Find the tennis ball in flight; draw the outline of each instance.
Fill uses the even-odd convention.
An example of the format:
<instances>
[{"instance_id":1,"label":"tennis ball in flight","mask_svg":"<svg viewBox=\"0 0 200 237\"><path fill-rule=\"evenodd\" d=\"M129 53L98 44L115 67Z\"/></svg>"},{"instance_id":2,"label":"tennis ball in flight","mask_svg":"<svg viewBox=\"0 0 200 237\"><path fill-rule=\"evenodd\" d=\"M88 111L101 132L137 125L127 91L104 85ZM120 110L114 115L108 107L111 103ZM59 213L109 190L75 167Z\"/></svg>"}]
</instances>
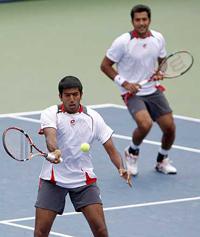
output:
<instances>
[{"instance_id":1,"label":"tennis ball in flight","mask_svg":"<svg viewBox=\"0 0 200 237\"><path fill-rule=\"evenodd\" d=\"M90 145L87 143L82 143L80 148L82 152L88 152L90 149Z\"/></svg>"}]
</instances>

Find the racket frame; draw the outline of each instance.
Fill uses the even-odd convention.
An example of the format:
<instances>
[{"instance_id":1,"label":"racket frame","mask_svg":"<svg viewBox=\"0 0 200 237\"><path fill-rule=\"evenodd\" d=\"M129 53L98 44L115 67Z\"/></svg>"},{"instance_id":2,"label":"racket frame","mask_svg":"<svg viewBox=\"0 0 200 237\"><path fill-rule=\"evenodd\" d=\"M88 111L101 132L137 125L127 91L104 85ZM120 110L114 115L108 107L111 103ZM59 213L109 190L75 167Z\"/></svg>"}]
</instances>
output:
<instances>
[{"instance_id":1,"label":"racket frame","mask_svg":"<svg viewBox=\"0 0 200 237\"><path fill-rule=\"evenodd\" d=\"M164 74L164 78L168 79L177 78L181 76L187 72L192 66L194 62L194 58L192 54L188 51L184 50L180 51L178 51L171 54L164 59L163 60L156 71L156 72L161 71L162 66L168 61L168 59L177 54L181 53L185 53L189 55L191 59L191 62L189 66L184 71L179 74L175 76L165 76ZM154 81L152 80L153 78L154 74L155 75L154 73L150 79L146 79L138 83L141 87L142 86L151 81Z\"/></svg>"},{"instance_id":2,"label":"racket frame","mask_svg":"<svg viewBox=\"0 0 200 237\"><path fill-rule=\"evenodd\" d=\"M35 145L30 137L23 129L16 127L10 127L6 129L3 133L2 138L3 146L8 155L12 158L18 161L26 161L31 159L35 156L41 156L47 158L49 155L48 154L43 152ZM5 139L6 137L7 132L11 130L16 130L20 132L25 136L29 143L30 147L30 152L29 156L25 159L21 159L21 160L16 158L9 150L7 147ZM33 147L38 153L33 154Z\"/></svg>"},{"instance_id":3,"label":"racket frame","mask_svg":"<svg viewBox=\"0 0 200 237\"><path fill-rule=\"evenodd\" d=\"M189 55L191 59L191 63L190 64L184 71L179 74L175 76L165 76L164 74L164 78L168 78L168 79L172 78L176 78L181 76L187 72L192 66L194 62L194 58L192 54L188 51L184 50L186 51L183 50L182 51L178 51L171 54L164 59L159 66L157 71L159 71L162 67L168 60L170 58L175 55L182 53L185 53Z\"/></svg>"}]
</instances>

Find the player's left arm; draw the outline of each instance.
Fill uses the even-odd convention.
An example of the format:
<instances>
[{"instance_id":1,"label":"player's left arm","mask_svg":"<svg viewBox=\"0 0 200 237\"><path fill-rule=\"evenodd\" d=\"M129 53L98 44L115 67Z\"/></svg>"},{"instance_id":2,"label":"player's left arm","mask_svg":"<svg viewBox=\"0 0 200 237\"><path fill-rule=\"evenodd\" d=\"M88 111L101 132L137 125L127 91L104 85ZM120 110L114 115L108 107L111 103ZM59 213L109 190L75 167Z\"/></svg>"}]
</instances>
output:
<instances>
[{"instance_id":1,"label":"player's left arm","mask_svg":"<svg viewBox=\"0 0 200 237\"><path fill-rule=\"evenodd\" d=\"M163 80L164 78L164 73L163 72L159 70L160 64L161 66L164 61L165 61L166 57L163 58L159 57L158 60L158 68L154 75L153 76L153 80L156 81Z\"/></svg>"},{"instance_id":2,"label":"player's left arm","mask_svg":"<svg viewBox=\"0 0 200 237\"><path fill-rule=\"evenodd\" d=\"M103 144L103 145L110 158L110 159L114 165L115 165L119 172L120 176L124 178L127 182L129 186L132 186L131 181L131 177L129 173L124 169L121 157L119 153L115 147L111 137Z\"/></svg>"},{"instance_id":3,"label":"player's left arm","mask_svg":"<svg viewBox=\"0 0 200 237\"><path fill-rule=\"evenodd\" d=\"M153 77L153 80L157 81L165 79L164 78L164 74L160 69L161 66L164 61L165 61L167 53L165 45L165 40L162 34L159 34L159 40L160 38L159 42L160 44L159 55L157 60L158 66L157 71L155 73Z\"/></svg>"},{"instance_id":4,"label":"player's left arm","mask_svg":"<svg viewBox=\"0 0 200 237\"><path fill-rule=\"evenodd\" d=\"M166 58L167 57L161 58L159 56L158 61L158 65L162 65L161 64Z\"/></svg>"}]
</instances>

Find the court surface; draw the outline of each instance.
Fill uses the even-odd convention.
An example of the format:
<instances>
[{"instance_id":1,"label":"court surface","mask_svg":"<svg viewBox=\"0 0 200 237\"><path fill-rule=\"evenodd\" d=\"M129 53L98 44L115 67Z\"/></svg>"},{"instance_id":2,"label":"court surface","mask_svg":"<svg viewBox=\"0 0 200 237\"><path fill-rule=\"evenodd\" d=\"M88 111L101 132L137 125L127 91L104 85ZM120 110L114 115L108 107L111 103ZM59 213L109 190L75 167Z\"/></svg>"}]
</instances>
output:
<instances>
[{"instance_id":1,"label":"court surface","mask_svg":"<svg viewBox=\"0 0 200 237\"><path fill-rule=\"evenodd\" d=\"M101 145L97 143L93 144L92 148L93 160L104 205L106 220L109 231L111 237L198 237L200 232L200 183L199 179L200 175L199 171L200 163L200 150L199 146L200 142L200 120L179 116L175 116L177 128L177 137L170 156L178 170L178 174L170 176L161 174L154 171L155 161L161 133L155 124L149 135L145 140L141 148L141 154L139 164L139 175L133 179L133 188L129 188L127 184L120 178L117 171L111 163ZM22 163L9 159L0 143L1 158L0 175L0 237L29 237L33 236L34 219L34 204L36 199L38 183L38 178L42 163L42 159L36 158L31 161ZM125 147L129 144L132 131L135 125L128 112L124 107L110 104L91 106L101 114L105 120L114 130L114 141L122 155ZM82 214L74 212L73 207L68 199L64 215L58 216L55 222L50 236L75 237L87 237L92 235L88 226ZM23 113L2 115L0 117L1 126L0 130L1 134L4 129L12 125L20 127L26 130L30 134L37 145L44 149L44 138L38 135L40 111Z\"/></svg>"},{"instance_id":2,"label":"court surface","mask_svg":"<svg viewBox=\"0 0 200 237\"><path fill-rule=\"evenodd\" d=\"M94 0L25 0L0 5L1 53L0 62L1 67L0 78L1 91L0 96L1 105L0 110L1 114L42 109L58 100L57 84L59 80L68 75L74 75L81 79L84 89L83 104L98 104L111 103L123 105L118 89L100 70L100 65L107 49L115 38L125 32L129 32L132 28L130 16L130 9L137 4L148 4L152 10L152 17L151 28L162 33L165 37L168 54L180 50L187 50L191 52L195 61L191 70L177 80L167 80L162 83L167 87L166 94L171 106L176 114L199 118L200 114L200 108L197 104L200 100L199 92L200 84L199 76L200 62L200 50L198 38L200 37L200 27L191 27L200 21L200 0L185 1L181 0L174 0L172 5L170 1L146 0Z\"/></svg>"}]
</instances>

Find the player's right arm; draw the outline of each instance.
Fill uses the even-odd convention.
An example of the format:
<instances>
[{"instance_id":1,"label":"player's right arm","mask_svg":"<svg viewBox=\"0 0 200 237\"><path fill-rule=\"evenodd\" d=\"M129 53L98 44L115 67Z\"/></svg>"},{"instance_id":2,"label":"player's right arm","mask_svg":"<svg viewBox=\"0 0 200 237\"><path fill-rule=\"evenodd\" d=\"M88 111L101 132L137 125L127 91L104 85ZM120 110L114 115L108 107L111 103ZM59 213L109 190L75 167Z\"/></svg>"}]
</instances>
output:
<instances>
[{"instance_id":1,"label":"player's right arm","mask_svg":"<svg viewBox=\"0 0 200 237\"><path fill-rule=\"evenodd\" d=\"M45 137L47 147L50 152L52 152L56 150L57 148L58 150L57 145L56 130L55 128L47 127L48 128L44 128L43 130Z\"/></svg>"},{"instance_id":2,"label":"player's right arm","mask_svg":"<svg viewBox=\"0 0 200 237\"><path fill-rule=\"evenodd\" d=\"M131 83L129 82L124 78L120 76L113 66L114 66L115 62L110 59L106 56L105 56L101 64L101 69L106 75L120 86L124 87L129 92L134 94L138 92L140 88L140 85L136 83Z\"/></svg>"},{"instance_id":3,"label":"player's right arm","mask_svg":"<svg viewBox=\"0 0 200 237\"><path fill-rule=\"evenodd\" d=\"M61 152L57 146L57 141L56 130L55 128L47 127L43 129L43 130L45 137L47 148L49 151L50 152L55 156L55 160L49 162L56 163L54 164L60 163Z\"/></svg>"},{"instance_id":4,"label":"player's right arm","mask_svg":"<svg viewBox=\"0 0 200 237\"><path fill-rule=\"evenodd\" d=\"M122 59L127 52L126 46L130 40L130 35L129 33L125 33L123 34L114 40L110 48L107 50L106 55L103 60L101 64L101 70L111 79L119 86L124 87L125 89L131 93L135 93L139 90L140 86L138 84L129 82L128 78L124 78L114 67L114 64L119 64Z\"/></svg>"},{"instance_id":5,"label":"player's right arm","mask_svg":"<svg viewBox=\"0 0 200 237\"><path fill-rule=\"evenodd\" d=\"M106 56L105 56L101 64L101 68L102 72L104 72L110 79L114 80L114 79L118 74L118 72L114 69L113 65L116 63L110 59Z\"/></svg>"},{"instance_id":6,"label":"player's right arm","mask_svg":"<svg viewBox=\"0 0 200 237\"><path fill-rule=\"evenodd\" d=\"M49 162L55 163L59 163L60 161L61 153L57 145L57 139L56 128L57 130L56 123L56 119L57 106L52 106L43 111L41 115L41 128L43 135L44 133L47 148L49 152L53 153L56 159Z\"/></svg>"}]
</instances>

